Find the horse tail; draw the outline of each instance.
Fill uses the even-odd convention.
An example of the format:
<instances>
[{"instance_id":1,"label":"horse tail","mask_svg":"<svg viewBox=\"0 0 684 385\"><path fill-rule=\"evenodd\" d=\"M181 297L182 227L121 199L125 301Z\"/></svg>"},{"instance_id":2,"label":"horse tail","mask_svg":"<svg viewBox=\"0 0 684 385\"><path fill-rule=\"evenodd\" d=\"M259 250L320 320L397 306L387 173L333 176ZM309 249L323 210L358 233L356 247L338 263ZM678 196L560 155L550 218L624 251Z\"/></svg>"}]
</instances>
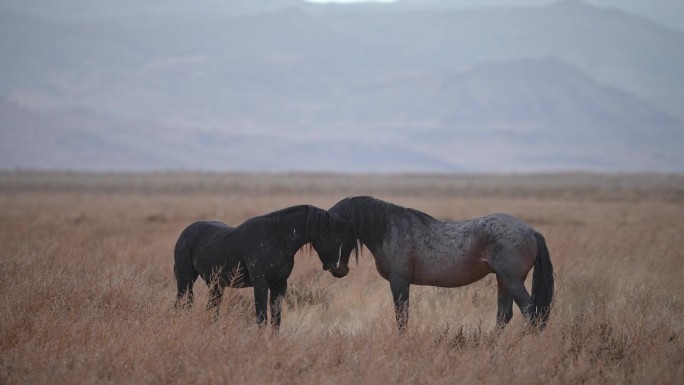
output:
<instances>
[{"instance_id":1,"label":"horse tail","mask_svg":"<svg viewBox=\"0 0 684 385\"><path fill-rule=\"evenodd\" d=\"M554 276L553 269L545 239L540 233L535 232L535 236L537 241L537 254L535 259L532 286L532 299L535 305L534 322L543 328L548 320L549 315L554 293Z\"/></svg>"},{"instance_id":2,"label":"horse tail","mask_svg":"<svg viewBox=\"0 0 684 385\"><path fill-rule=\"evenodd\" d=\"M199 275L194 267L192 257L192 251L193 241L196 235L196 229L197 225L193 224L184 230L177 241L174 250L174 275L178 289L175 307L183 307L186 305L191 306L193 299L193 284ZM186 304L182 304L183 296L187 295Z\"/></svg>"}]
</instances>

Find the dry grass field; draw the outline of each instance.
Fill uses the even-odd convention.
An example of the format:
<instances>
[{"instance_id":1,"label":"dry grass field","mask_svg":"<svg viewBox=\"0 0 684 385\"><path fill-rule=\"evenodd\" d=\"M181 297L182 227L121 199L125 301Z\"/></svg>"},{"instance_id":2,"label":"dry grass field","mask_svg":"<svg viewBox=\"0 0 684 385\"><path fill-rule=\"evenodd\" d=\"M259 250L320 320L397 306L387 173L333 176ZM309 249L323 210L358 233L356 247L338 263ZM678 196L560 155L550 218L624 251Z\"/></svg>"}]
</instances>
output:
<instances>
[{"instance_id":1,"label":"dry grass field","mask_svg":"<svg viewBox=\"0 0 684 385\"><path fill-rule=\"evenodd\" d=\"M97 174L0 172L0 384L122 383L266 383L305 384L338 383L467 384L682 383L684 367L684 177L663 175L598 175L586 174L485 176L395 175L200 174L184 173L136 174ZM173 246L181 230L195 219L215 219L236 225L250 217L304 202L327 208L345 196L367 194L424 211L441 219L459 220L496 212L508 212L529 222L545 235L557 275L556 300L547 330L537 334L527 330L516 307L512 323L502 331L495 330L496 284L493 275L467 287L448 289L412 286L410 327L401 336L395 329L389 286L375 271L373 260L367 249L346 278L336 279L322 270L316 254L301 253L296 257L280 333L256 328L251 289L229 289L216 323L204 309L209 292L201 280L196 287L197 305L189 311L174 311Z\"/></svg>"}]
</instances>

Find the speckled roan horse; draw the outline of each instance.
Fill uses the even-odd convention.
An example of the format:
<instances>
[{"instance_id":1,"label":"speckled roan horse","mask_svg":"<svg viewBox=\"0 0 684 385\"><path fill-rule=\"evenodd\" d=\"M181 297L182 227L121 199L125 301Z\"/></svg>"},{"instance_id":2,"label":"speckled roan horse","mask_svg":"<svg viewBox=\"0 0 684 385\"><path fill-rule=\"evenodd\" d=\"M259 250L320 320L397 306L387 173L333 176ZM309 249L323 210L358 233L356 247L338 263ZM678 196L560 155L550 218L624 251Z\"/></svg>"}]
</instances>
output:
<instances>
[{"instance_id":1,"label":"speckled roan horse","mask_svg":"<svg viewBox=\"0 0 684 385\"><path fill-rule=\"evenodd\" d=\"M374 256L377 270L382 277L389 281L394 301L396 318L399 329L403 330L408 323L409 289L411 284L445 287L458 287L470 284L491 273L496 275L498 290L497 325L504 327L512 317L512 305L514 301L531 324L543 328L548 319L554 288L553 269L544 237L532 227L519 219L507 214L495 214L464 221L444 222L415 209L406 208L374 198L361 196L343 199L328 210L332 214L351 222L353 226L350 237L343 245L341 263L347 264L352 250L358 255L360 249L364 244ZM524 285L525 278L534 265L531 297Z\"/></svg>"}]
</instances>

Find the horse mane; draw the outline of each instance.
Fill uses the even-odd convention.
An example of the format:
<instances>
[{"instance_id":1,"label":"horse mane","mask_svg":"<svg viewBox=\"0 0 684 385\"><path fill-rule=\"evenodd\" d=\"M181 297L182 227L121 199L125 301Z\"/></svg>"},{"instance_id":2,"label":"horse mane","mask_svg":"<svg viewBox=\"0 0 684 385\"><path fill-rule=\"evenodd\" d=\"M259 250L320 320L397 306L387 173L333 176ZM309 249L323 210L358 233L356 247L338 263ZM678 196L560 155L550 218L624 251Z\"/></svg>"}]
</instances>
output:
<instances>
[{"instance_id":1,"label":"horse mane","mask_svg":"<svg viewBox=\"0 0 684 385\"><path fill-rule=\"evenodd\" d=\"M304 238L308 239L310 234L312 234L323 232L327 233L335 231L338 221L332 214L325 210L311 205L297 205L289 207L264 215L266 218L270 217L279 221L285 216L303 211L306 211ZM308 242L301 247L308 255L313 253L313 242Z\"/></svg>"},{"instance_id":2,"label":"horse mane","mask_svg":"<svg viewBox=\"0 0 684 385\"><path fill-rule=\"evenodd\" d=\"M393 221L397 219L405 219L411 222L417 222L426 225L435 220L435 218L421 211L414 209L401 206L369 196L358 196L347 198L339 202L330 209L330 212L338 215L344 219L351 221L353 234L357 242L355 249L357 256L362 244L380 244L389 234Z\"/></svg>"},{"instance_id":3,"label":"horse mane","mask_svg":"<svg viewBox=\"0 0 684 385\"><path fill-rule=\"evenodd\" d=\"M333 215L326 211L320 208L314 206L308 205L308 211L306 221L306 233L307 235L313 232L322 232L329 233L334 231L336 227L337 222Z\"/></svg>"},{"instance_id":4,"label":"horse mane","mask_svg":"<svg viewBox=\"0 0 684 385\"><path fill-rule=\"evenodd\" d=\"M264 218L271 218L280 221L285 217L292 214L305 213L304 222L304 236L307 237L311 234L322 232L334 232L337 222L334 216L325 210L311 205L297 205L278 210L262 216Z\"/></svg>"}]
</instances>

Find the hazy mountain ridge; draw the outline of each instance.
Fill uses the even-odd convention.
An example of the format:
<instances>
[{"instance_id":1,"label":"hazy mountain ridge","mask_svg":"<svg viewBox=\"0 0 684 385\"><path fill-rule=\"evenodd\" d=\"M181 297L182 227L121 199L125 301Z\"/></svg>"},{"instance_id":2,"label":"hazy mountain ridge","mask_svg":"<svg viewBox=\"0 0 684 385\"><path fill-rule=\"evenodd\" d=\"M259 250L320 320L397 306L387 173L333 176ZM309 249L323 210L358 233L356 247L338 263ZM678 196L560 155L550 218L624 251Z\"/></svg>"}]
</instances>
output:
<instances>
[{"instance_id":1,"label":"hazy mountain ridge","mask_svg":"<svg viewBox=\"0 0 684 385\"><path fill-rule=\"evenodd\" d=\"M302 0L198 0L190 2L177 0L148 0L144 2L125 0L115 2L84 0L70 0L31 2L23 0L1 0L0 6L9 9L47 19L72 21L83 20L119 19L151 15L163 15L187 13L208 13L227 15L244 15L281 9L285 7L306 7L310 9L328 8L378 10L384 11L388 9L430 9L434 10L455 9L470 9L504 7L525 7L546 5L559 0L402 0L389 4L365 3L348 4L343 6L332 4L325 5L308 3ZM649 0L583 0L593 5L604 8L615 8L650 19L680 31L684 31L684 3L678 0L660 0L656 2Z\"/></svg>"},{"instance_id":2,"label":"hazy mountain ridge","mask_svg":"<svg viewBox=\"0 0 684 385\"><path fill-rule=\"evenodd\" d=\"M547 58L483 63L467 71L427 76L419 76L374 87L359 99L345 98L351 103L344 103L344 97L336 102L341 113L349 114L339 119L343 121L353 114L360 115L363 121L380 123L390 120L393 113L398 121L410 123L393 129L394 140L400 138L425 151L472 169L494 170L501 156L514 158L521 154L530 159L545 152L544 159L573 159L572 168L608 167L619 164L629 168L652 167L658 164L669 170L676 169L683 159L678 150L684 142L684 130L676 118L655 108L626 92L597 83L583 73L555 58ZM542 169L548 164L530 162L524 167ZM402 111L401 106L410 104L415 108ZM349 132L355 128L342 126L342 130Z\"/></svg>"},{"instance_id":3,"label":"hazy mountain ridge","mask_svg":"<svg viewBox=\"0 0 684 385\"><path fill-rule=\"evenodd\" d=\"M502 165L516 170L567 167L587 168L681 170L682 119L651 100L663 97L647 92L666 84L674 108L684 99L676 82L684 78L684 38L678 33L623 13L569 2L544 7L463 11L384 12L379 8L296 7L285 1L267 9L246 14L158 14L92 22L52 22L12 12L0 14L0 47L8 59L1 62L0 92L5 102L0 110L3 167L74 168L184 168L277 170L402 171L496 170Z\"/></svg>"},{"instance_id":4,"label":"hazy mountain ridge","mask_svg":"<svg viewBox=\"0 0 684 385\"><path fill-rule=\"evenodd\" d=\"M684 31L684 3L678 0L660 0L656 1L648 0L582 0L591 5L602 8L615 8L636 15L649 18L654 21L680 31ZM488 8L509 6L522 7L548 5L559 0L401 0L396 4L411 9L427 8L438 9L449 9ZM568 2L575 2L578 0L562 0Z\"/></svg>"},{"instance_id":5,"label":"hazy mountain ridge","mask_svg":"<svg viewBox=\"0 0 684 385\"><path fill-rule=\"evenodd\" d=\"M337 171L364 170L371 166L373 171L412 171L417 172L440 171L444 172L462 170L463 168L437 157L389 144L363 142L351 137L347 139L310 139L259 133L236 133L213 129L191 131L175 126L139 121L128 121L81 111L39 112L9 103L0 103L0 116L3 122L0 132L0 164L9 168L50 169L72 169L103 171L122 169L129 170L185 170L312 171Z\"/></svg>"},{"instance_id":6,"label":"hazy mountain ridge","mask_svg":"<svg viewBox=\"0 0 684 385\"><path fill-rule=\"evenodd\" d=\"M635 17L613 9L600 9L579 1L564 1L539 7L509 7L490 9L430 11L380 12L347 11L341 14L329 13L322 15L333 27L356 36L368 36L368 40L385 42L409 53L406 67L422 69L466 68L483 61L496 60L508 60L526 56L556 56L586 72L596 79L628 90L673 113L682 115L681 102L684 98L684 90L676 85L684 75L684 34L668 29L642 18Z\"/></svg>"}]
</instances>

